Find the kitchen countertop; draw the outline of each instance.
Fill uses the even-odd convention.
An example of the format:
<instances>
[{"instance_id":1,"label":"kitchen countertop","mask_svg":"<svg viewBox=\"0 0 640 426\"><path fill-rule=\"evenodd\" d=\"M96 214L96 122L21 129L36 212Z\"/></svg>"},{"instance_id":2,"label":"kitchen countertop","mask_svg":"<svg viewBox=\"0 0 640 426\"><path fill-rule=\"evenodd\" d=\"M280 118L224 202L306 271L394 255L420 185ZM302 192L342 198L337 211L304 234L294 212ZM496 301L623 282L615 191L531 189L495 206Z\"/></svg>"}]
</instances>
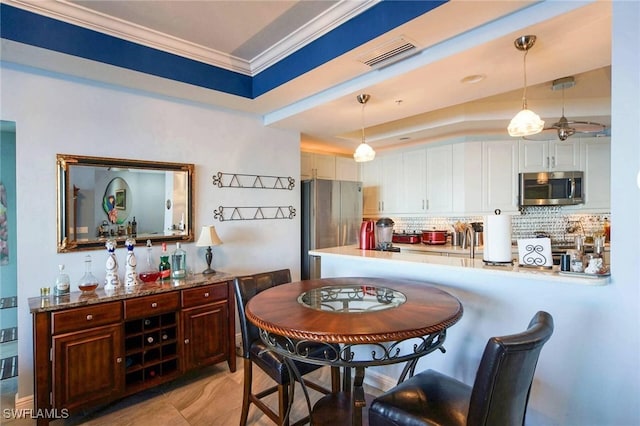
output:
<instances>
[{"instance_id":1,"label":"kitchen countertop","mask_svg":"<svg viewBox=\"0 0 640 426\"><path fill-rule=\"evenodd\" d=\"M402 252L390 252L371 250L361 250L356 245L313 250L309 251L310 255L323 257L324 256L355 257L370 261L377 261L394 263L401 267L402 264L408 262L451 273L461 269L467 271L471 270L480 274L517 276L523 278L586 285L607 285L610 280L609 276L578 275L561 273L556 265L551 269L542 269L522 267L516 264L512 265L485 265L481 258L470 259L470 257L434 255L419 253L415 250ZM457 250L457 254L463 254L468 252L449 246L449 250ZM434 246L429 246L422 244L416 246L422 246L428 249ZM410 244L397 245L402 247L407 246L414 246ZM434 247L447 248L446 245Z\"/></svg>"},{"instance_id":2,"label":"kitchen countertop","mask_svg":"<svg viewBox=\"0 0 640 426\"><path fill-rule=\"evenodd\" d=\"M409 252L442 253L464 256L464 255L469 256L469 248L462 249L461 246L453 246L449 243L442 245L431 245L420 243L413 244L393 243L393 246L401 249L401 252ZM475 252L476 256L481 258L483 253L484 246L475 246ZM512 252L517 258L518 250L517 245L512 245ZM605 252L610 252L610 245L607 243L605 246Z\"/></svg>"}]
</instances>

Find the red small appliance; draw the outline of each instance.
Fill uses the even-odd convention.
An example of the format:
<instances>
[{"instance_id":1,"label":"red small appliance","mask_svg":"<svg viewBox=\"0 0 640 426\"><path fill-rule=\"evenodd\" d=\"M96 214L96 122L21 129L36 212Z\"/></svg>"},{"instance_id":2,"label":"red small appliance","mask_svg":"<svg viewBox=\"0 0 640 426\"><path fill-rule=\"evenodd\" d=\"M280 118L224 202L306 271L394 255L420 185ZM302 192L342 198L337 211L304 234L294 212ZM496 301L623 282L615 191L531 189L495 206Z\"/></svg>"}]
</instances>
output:
<instances>
[{"instance_id":1,"label":"red small appliance","mask_svg":"<svg viewBox=\"0 0 640 426\"><path fill-rule=\"evenodd\" d=\"M359 248L363 250L373 250L376 248L375 237L375 222L371 220L364 220L361 225L359 237Z\"/></svg>"}]
</instances>

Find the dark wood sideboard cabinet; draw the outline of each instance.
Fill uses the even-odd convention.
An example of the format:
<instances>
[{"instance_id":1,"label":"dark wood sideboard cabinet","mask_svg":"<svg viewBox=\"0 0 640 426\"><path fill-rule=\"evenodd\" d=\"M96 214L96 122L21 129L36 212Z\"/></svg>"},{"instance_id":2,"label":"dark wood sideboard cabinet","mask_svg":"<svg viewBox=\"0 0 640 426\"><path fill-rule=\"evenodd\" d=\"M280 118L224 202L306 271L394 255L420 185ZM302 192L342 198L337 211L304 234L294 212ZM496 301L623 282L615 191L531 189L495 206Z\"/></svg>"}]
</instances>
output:
<instances>
[{"instance_id":1,"label":"dark wood sideboard cabinet","mask_svg":"<svg viewBox=\"0 0 640 426\"><path fill-rule=\"evenodd\" d=\"M30 298L29 304L33 319L34 353L34 402L36 410L59 412L66 408L70 413L104 404L171 380L200 367L226 361L231 372L236 371L235 342L235 306L232 276L218 272L211 275L196 275L183 280L139 285L132 288L121 288L108 295L100 288L92 296L76 292L61 297L53 296ZM37 418L38 424L48 424L51 419Z\"/></svg>"}]
</instances>

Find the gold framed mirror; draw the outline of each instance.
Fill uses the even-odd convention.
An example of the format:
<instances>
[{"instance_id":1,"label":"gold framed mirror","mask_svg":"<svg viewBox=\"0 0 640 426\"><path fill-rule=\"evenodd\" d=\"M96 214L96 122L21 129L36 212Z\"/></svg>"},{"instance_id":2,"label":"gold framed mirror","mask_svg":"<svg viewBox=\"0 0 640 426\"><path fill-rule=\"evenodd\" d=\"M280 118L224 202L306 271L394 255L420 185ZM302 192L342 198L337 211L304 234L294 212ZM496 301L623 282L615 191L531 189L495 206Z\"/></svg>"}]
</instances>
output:
<instances>
[{"instance_id":1,"label":"gold framed mirror","mask_svg":"<svg viewBox=\"0 0 640 426\"><path fill-rule=\"evenodd\" d=\"M144 245L148 239L154 243L178 241L185 242L193 241L193 190L194 164L160 162L57 154L57 190L58 212L57 217L58 253L104 248L107 239L115 239L120 247L129 236L136 239L138 245Z\"/></svg>"}]
</instances>

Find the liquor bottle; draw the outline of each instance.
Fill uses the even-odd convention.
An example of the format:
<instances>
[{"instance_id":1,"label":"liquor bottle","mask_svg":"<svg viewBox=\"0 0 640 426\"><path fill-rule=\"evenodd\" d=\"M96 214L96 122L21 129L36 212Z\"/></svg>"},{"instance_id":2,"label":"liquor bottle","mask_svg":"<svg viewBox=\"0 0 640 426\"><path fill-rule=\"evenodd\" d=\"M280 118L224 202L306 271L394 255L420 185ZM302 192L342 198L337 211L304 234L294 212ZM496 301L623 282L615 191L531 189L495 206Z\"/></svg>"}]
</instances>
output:
<instances>
[{"instance_id":1,"label":"liquor bottle","mask_svg":"<svg viewBox=\"0 0 640 426\"><path fill-rule=\"evenodd\" d=\"M104 290L108 292L112 292L116 289L121 285L118 273L118 263L114 252L117 244L115 240L109 239L105 245L108 251L108 255L105 268L106 273Z\"/></svg>"},{"instance_id":2,"label":"liquor bottle","mask_svg":"<svg viewBox=\"0 0 640 426\"><path fill-rule=\"evenodd\" d=\"M181 243L176 243L176 248L172 255L172 277L175 279L182 279L186 277L186 253L181 247Z\"/></svg>"},{"instance_id":3,"label":"liquor bottle","mask_svg":"<svg viewBox=\"0 0 640 426\"><path fill-rule=\"evenodd\" d=\"M58 265L59 271L55 284L54 289L54 295L59 296L69 294L70 290L70 282L69 275L64 272L65 265L60 264L62 265Z\"/></svg>"},{"instance_id":4,"label":"liquor bottle","mask_svg":"<svg viewBox=\"0 0 640 426\"><path fill-rule=\"evenodd\" d=\"M166 250L166 243L162 243L162 252L161 252L159 269L160 275L160 280L165 281L171 279L171 266L169 262L169 256Z\"/></svg>"},{"instance_id":5,"label":"liquor bottle","mask_svg":"<svg viewBox=\"0 0 640 426\"><path fill-rule=\"evenodd\" d=\"M92 274L91 267L91 256L87 255L85 258L85 274L81 278L78 283L78 287L82 292L86 293L90 293L94 292L99 285L98 279Z\"/></svg>"},{"instance_id":6,"label":"liquor bottle","mask_svg":"<svg viewBox=\"0 0 640 426\"><path fill-rule=\"evenodd\" d=\"M131 287L137 285L138 283L136 268L137 266L137 260L133 250L136 241L132 238L127 238L125 244L127 248L127 252L125 272L125 286Z\"/></svg>"},{"instance_id":7,"label":"liquor bottle","mask_svg":"<svg viewBox=\"0 0 640 426\"><path fill-rule=\"evenodd\" d=\"M134 238L138 237L137 236L137 223L136 218L134 215L133 220L131 223L131 236Z\"/></svg>"}]
</instances>

